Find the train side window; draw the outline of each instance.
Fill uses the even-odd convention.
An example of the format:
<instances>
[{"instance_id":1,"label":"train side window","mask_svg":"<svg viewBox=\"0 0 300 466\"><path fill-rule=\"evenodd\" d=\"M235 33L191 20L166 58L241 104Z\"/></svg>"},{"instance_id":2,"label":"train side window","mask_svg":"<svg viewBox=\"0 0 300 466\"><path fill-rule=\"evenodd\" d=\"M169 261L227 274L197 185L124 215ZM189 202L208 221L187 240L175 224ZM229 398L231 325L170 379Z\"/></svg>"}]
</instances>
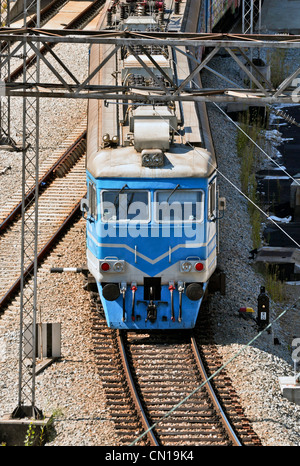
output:
<instances>
[{"instance_id":1,"label":"train side window","mask_svg":"<svg viewBox=\"0 0 300 466\"><path fill-rule=\"evenodd\" d=\"M216 180L215 180L209 184L208 206L208 218L210 219L216 217Z\"/></svg>"},{"instance_id":2,"label":"train side window","mask_svg":"<svg viewBox=\"0 0 300 466\"><path fill-rule=\"evenodd\" d=\"M90 215L97 220L97 196L96 187L94 183L90 182L89 183L89 205Z\"/></svg>"}]
</instances>

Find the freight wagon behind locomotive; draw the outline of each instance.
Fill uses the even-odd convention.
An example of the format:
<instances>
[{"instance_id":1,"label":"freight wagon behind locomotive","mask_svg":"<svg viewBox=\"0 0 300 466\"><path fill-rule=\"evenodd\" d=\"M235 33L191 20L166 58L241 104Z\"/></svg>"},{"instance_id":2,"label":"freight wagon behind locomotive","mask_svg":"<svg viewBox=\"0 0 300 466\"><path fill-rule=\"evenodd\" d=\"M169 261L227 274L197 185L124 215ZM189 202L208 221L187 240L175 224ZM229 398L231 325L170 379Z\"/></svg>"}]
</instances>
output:
<instances>
[{"instance_id":1,"label":"freight wagon behind locomotive","mask_svg":"<svg viewBox=\"0 0 300 466\"><path fill-rule=\"evenodd\" d=\"M108 326L128 330L188 329L194 326L210 280L217 267L217 167L214 151L206 149L201 128L201 112L194 102L154 104L148 105L136 102L108 102L89 99L87 145L87 199L81 204L86 219L87 265L96 281ZM180 83L187 76L189 64L186 55L162 46L146 46L147 53L136 45L134 50L122 47L117 55L111 56L94 78L94 83L105 85L130 85L131 90L146 90L162 84L167 90L170 82ZM174 23L180 28L185 20L185 3L181 4L179 15L176 2L127 2L115 1L110 4L101 28L142 31L161 30ZM93 45L90 52L90 66L92 70L111 53L110 45ZM149 67L151 74L142 66L137 56ZM148 55L153 57L160 68L154 66Z\"/></svg>"}]
</instances>

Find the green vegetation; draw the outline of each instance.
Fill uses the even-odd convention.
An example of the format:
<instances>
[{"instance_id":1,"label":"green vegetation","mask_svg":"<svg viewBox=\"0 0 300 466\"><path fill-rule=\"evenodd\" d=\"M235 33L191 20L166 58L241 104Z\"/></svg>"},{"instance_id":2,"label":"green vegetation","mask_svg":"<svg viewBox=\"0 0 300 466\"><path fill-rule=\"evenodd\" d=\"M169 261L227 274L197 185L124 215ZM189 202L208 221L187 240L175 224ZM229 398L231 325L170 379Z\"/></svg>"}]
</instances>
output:
<instances>
[{"instance_id":1,"label":"green vegetation","mask_svg":"<svg viewBox=\"0 0 300 466\"><path fill-rule=\"evenodd\" d=\"M36 432L36 427L33 422L31 422L27 430L24 443L25 446L33 446L34 442L35 442ZM43 429L44 431L44 426Z\"/></svg>"},{"instance_id":2,"label":"green vegetation","mask_svg":"<svg viewBox=\"0 0 300 466\"><path fill-rule=\"evenodd\" d=\"M27 446L44 446L46 442L52 441L55 437L56 433L55 431L54 424L55 419L63 415L61 410L57 408L53 413L48 420L43 426L36 426L33 420L31 423L30 423L25 436L24 445Z\"/></svg>"},{"instance_id":3,"label":"green vegetation","mask_svg":"<svg viewBox=\"0 0 300 466\"><path fill-rule=\"evenodd\" d=\"M267 52L267 62L270 66L271 70L271 82L276 89L283 81L288 74L288 70L285 61L287 53L286 49L273 49Z\"/></svg>"},{"instance_id":4,"label":"green vegetation","mask_svg":"<svg viewBox=\"0 0 300 466\"><path fill-rule=\"evenodd\" d=\"M261 218L261 214L255 205L259 205L259 199L257 193L257 184L255 176L255 173L259 166L259 151L255 146L243 132L238 131L236 145L237 143L237 151L241 166L241 171L240 175L241 181L241 188L243 192L250 200L248 203L248 208L252 229L252 242L253 248L258 248L261 244L260 234ZM257 143L261 134L262 125L260 117L253 120L251 126L249 112L245 117L241 119L239 123L242 129L249 135L251 139Z\"/></svg>"},{"instance_id":5,"label":"green vegetation","mask_svg":"<svg viewBox=\"0 0 300 466\"><path fill-rule=\"evenodd\" d=\"M273 301L278 302L283 302L286 298L286 288L285 283L279 280L278 275L278 267L272 268L267 264L265 264L264 277L265 275L265 283L266 289L269 295Z\"/></svg>"},{"instance_id":6,"label":"green vegetation","mask_svg":"<svg viewBox=\"0 0 300 466\"><path fill-rule=\"evenodd\" d=\"M42 425L39 424L37 425L34 420L29 424L27 430L25 434L24 442L24 446L44 446L48 442L53 441L56 435L56 432L54 426L54 422L56 418L63 416L63 411L59 408L57 408L46 422L46 418L44 418L45 423ZM8 446L5 441L0 442L0 446Z\"/></svg>"},{"instance_id":7,"label":"green vegetation","mask_svg":"<svg viewBox=\"0 0 300 466\"><path fill-rule=\"evenodd\" d=\"M240 127L244 130L245 134L241 131L238 131L236 140L237 152L240 161L241 171L240 169L241 188L244 194L249 198L248 205L248 209L251 226L251 236L253 249L261 247L261 227L262 215L257 206L260 207L260 201L257 192L257 185L255 173L259 169L260 161L260 152L246 135L247 133L253 141L260 145L261 133L263 126L261 118L253 118L250 122L250 116L248 112L247 115L239 121ZM266 263L261 272L264 277L266 289L271 299L277 302L282 302L285 298L285 285L278 277L278 269L268 266Z\"/></svg>"}]
</instances>

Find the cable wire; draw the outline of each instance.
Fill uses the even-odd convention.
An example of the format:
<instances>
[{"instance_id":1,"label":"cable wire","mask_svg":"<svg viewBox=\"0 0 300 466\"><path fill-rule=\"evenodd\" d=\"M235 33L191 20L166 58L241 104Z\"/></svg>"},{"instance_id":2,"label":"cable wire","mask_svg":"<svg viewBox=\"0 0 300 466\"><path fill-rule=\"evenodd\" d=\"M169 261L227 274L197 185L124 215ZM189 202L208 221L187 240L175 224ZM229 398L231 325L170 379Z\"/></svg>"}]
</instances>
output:
<instances>
[{"instance_id":1,"label":"cable wire","mask_svg":"<svg viewBox=\"0 0 300 466\"><path fill-rule=\"evenodd\" d=\"M148 429L135 439L130 445L134 445L148 433L164 420L170 416L177 409L181 406L195 394L205 386L208 382L214 378L225 368L238 357L254 342L265 332L267 331L289 311L295 308L300 298L299 296L292 306L283 311L270 323L245 345L234 355L210 376L202 383L197 387L188 395L171 409ZM244 197L251 203L264 215L271 221L293 242L300 248L300 244L295 240L286 232L252 200L225 175L217 168L216 169L217 173L219 174ZM246 135L257 148L269 159L282 170L285 174L299 185L300 183L295 179L278 164L237 124L214 102L213 103L219 110L219 111L241 131ZM190 147L202 156L201 152L195 147L193 147L191 143L187 142ZM166 120L158 112L156 113L161 119ZM177 128L173 128L169 126L179 135ZM191 81L199 88L198 84L193 80ZM212 167L214 165L208 161L208 162Z\"/></svg>"},{"instance_id":2,"label":"cable wire","mask_svg":"<svg viewBox=\"0 0 300 466\"><path fill-rule=\"evenodd\" d=\"M300 186L300 182L291 175L270 156L242 129L216 102L212 102L223 115L240 131L259 149L262 153L291 179L295 183ZM286 119L288 118L282 112L272 108L269 104L268 106L269 110L274 113L281 116ZM197 89L201 90L201 88L197 82L192 78L190 82L194 84ZM172 58L173 65L177 66L182 72L183 70ZM300 126L297 122L286 120L291 123ZM211 70L209 67L205 66L205 68L209 71L215 72L215 70ZM233 84L237 86L234 82Z\"/></svg>"},{"instance_id":3,"label":"cable wire","mask_svg":"<svg viewBox=\"0 0 300 466\"><path fill-rule=\"evenodd\" d=\"M272 217L267 214L252 200L239 188L217 168L216 169L217 173L219 174L240 193L244 197L253 205L269 220L285 235L300 249L300 244L285 231ZM286 174L291 179L298 185L300 186L300 183L287 172L264 151L247 133L226 114L220 106L213 102L219 111L227 118L241 131L246 135L249 140L253 142L258 149L263 153ZM191 143L187 142L186 144L192 148L202 156L201 152L198 151L196 147L193 147ZM197 82L193 79L190 81L199 89L201 89ZM179 135L177 128L173 128L170 123L170 127ZM183 71L181 67L176 63L172 60L175 65L182 71ZM157 113L160 117L160 118L164 120L163 116L162 116ZM209 161L208 162L212 167L213 165Z\"/></svg>"},{"instance_id":4,"label":"cable wire","mask_svg":"<svg viewBox=\"0 0 300 466\"><path fill-rule=\"evenodd\" d=\"M195 394L200 390L210 381L214 378L225 368L239 356L254 342L266 331L270 329L278 320L289 311L295 308L300 298L299 296L292 306L282 312L270 323L262 330L251 340L246 344L226 362L221 366L210 376L203 382L197 387L188 395L157 421L149 428L145 431L130 444L130 447L134 445L148 433L164 420L170 416L177 409L181 406Z\"/></svg>"},{"instance_id":5,"label":"cable wire","mask_svg":"<svg viewBox=\"0 0 300 466\"><path fill-rule=\"evenodd\" d=\"M226 113L216 102L212 102L224 116L240 131L261 151L265 156L279 168L294 182L298 185L300 186L300 182L291 175L270 156L265 152L265 150L260 147L243 129L227 114Z\"/></svg>"},{"instance_id":6,"label":"cable wire","mask_svg":"<svg viewBox=\"0 0 300 466\"><path fill-rule=\"evenodd\" d=\"M221 176L232 186L249 202L255 207L270 221L285 235L300 249L300 244L293 238L270 216L265 212L237 186L225 175L216 167L208 160L205 161L213 167L220 176ZM187 141L186 145L190 146L193 150L203 157L203 155L200 150L196 147L194 147L191 143ZM177 129L170 124L170 128L174 130L177 135L180 135ZM167 120L154 109L156 113L163 121L167 121Z\"/></svg>"}]
</instances>

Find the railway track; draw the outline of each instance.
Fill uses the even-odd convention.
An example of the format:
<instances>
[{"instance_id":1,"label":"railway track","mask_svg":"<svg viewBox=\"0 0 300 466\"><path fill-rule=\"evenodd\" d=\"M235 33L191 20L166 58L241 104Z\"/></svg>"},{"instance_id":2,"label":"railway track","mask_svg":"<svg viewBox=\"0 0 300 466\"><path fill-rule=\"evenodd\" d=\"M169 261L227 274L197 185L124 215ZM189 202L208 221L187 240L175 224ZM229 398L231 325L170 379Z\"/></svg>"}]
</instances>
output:
<instances>
[{"instance_id":1,"label":"railway track","mask_svg":"<svg viewBox=\"0 0 300 466\"><path fill-rule=\"evenodd\" d=\"M40 23L41 27L45 25L49 20L53 18L56 14L64 5L68 3L69 0L53 0L49 3L43 8L42 9L40 13ZM34 16L27 21L27 27L30 28L35 27L35 26L37 22L37 18L36 13Z\"/></svg>"},{"instance_id":2,"label":"railway track","mask_svg":"<svg viewBox=\"0 0 300 466\"><path fill-rule=\"evenodd\" d=\"M41 190L39 194L39 227L38 260L41 261L49 251L64 228L80 212L80 201L86 192L85 173L85 140L86 122L84 119L80 127L76 129L76 134L70 135L70 139L75 139L68 149L58 154L59 150L53 153L53 163L40 179ZM20 273L21 267L20 263L21 253L20 247L21 231L21 201L12 206L9 202L2 213L0 227L0 259L1 263L0 278L0 311L19 289L20 285ZM34 192L34 188L26 195L26 204L28 209L32 209L30 202ZM33 264L29 262L24 265L29 273Z\"/></svg>"},{"instance_id":3,"label":"railway track","mask_svg":"<svg viewBox=\"0 0 300 466\"><path fill-rule=\"evenodd\" d=\"M217 446L260 445L260 441L252 429L250 423L245 417L226 373L222 370L217 384L204 383L220 361L214 344L201 344L201 329L197 329L195 335L188 332L182 335L161 333L147 334L129 332L122 333L107 328L101 310L101 304L93 301L94 328L94 341L99 371L106 392L107 402L119 436L121 445L129 445L136 442L137 445L190 446L212 445Z\"/></svg>"},{"instance_id":4,"label":"railway track","mask_svg":"<svg viewBox=\"0 0 300 466\"><path fill-rule=\"evenodd\" d=\"M79 129L83 132L77 136L77 131L67 139L72 141L68 147L62 153L62 149L59 149L53 153L51 158L47 158L46 164L43 165L43 169L44 173L39 180L39 192L44 191L44 186L49 184L56 176L60 177L64 176L67 172L85 152L86 148L86 125L84 121ZM20 193L14 193L13 197L1 208L0 215L0 234L4 232L21 213L22 203L20 199ZM35 192L35 187L33 187L26 195L25 205L28 206L33 197Z\"/></svg>"},{"instance_id":5,"label":"railway track","mask_svg":"<svg viewBox=\"0 0 300 466\"><path fill-rule=\"evenodd\" d=\"M65 25L62 29L82 29L85 27L99 14L105 3L105 0L94 0L82 11L74 18ZM60 0L55 0L41 11L41 23L45 26L49 20L53 18L59 9L63 7L67 3ZM6 78L6 81L13 82L23 76L23 63L13 70L10 74L9 78ZM55 47L55 44L46 44L40 48L40 53L44 55L50 51ZM36 59L36 54L33 54L26 59L26 65L27 69L35 63ZM32 18L27 25L33 27L36 19Z\"/></svg>"}]
</instances>

